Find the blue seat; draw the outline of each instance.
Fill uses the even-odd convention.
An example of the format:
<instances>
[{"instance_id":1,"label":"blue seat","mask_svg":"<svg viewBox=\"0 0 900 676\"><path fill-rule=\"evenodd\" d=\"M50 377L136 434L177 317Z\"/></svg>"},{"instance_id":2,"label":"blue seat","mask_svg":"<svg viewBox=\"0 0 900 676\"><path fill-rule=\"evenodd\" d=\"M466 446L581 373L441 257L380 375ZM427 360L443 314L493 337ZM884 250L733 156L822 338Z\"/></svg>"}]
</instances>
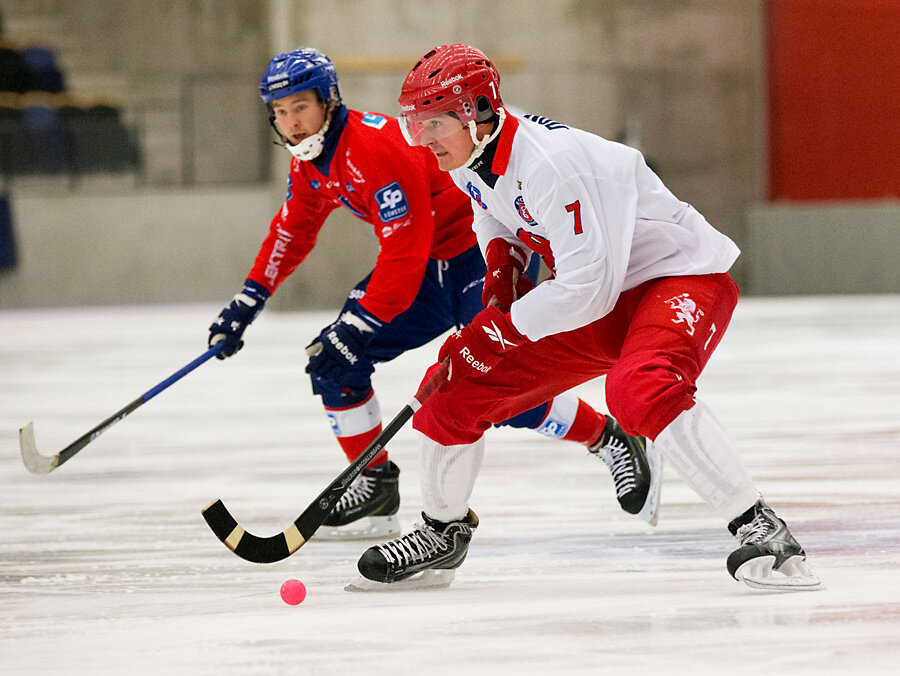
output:
<instances>
[{"instance_id":1,"label":"blue seat","mask_svg":"<svg viewBox=\"0 0 900 676\"><path fill-rule=\"evenodd\" d=\"M0 45L0 91L9 92L22 93L28 89L29 81L28 72L24 64L22 55L16 50L11 47Z\"/></svg>"},{"instance_id":2,"label":"blue seat","mask_svg":"<svg viewBox=\"0 0 900 676\"><path fill-rule=\"evenodd\" d=\"M14 225L8 196L5 193L0 195L0 270L7 268L12 268L16 266L18 258L15 238L14 233Z\"/></svg>"},{"instance_id":3,"label":"blue seat","mask_svg":"<svg viewBox=\"0 0 900 676\"><path fill-rule=\"evenodd\" d=\"M39 173L57 173L67 170L69 157L67 138L60 122L57 109L49 106L37 105L28 105L22 110L23 125L36 162L35 171Z\"/></svg>"},{"instance_id":4,"label":"blue seat","mask_svg":"<svg viewBox=\"0 0 900 676\"><path fill-rule=\"evenodd\" d=\"M121 122L119 109L111 105L100 104L85 107L65 106L59 110L63 125L71 144L71 155L72 169L77 173L104 172L120 172L134 170L138 163L134 139L129 131Z\"/></svg>"},{"instance_id":5,"label":"blue seat","mask_svg":"<svg viewBox=\"0 0 900 676\"><path fill-rule=\"evenodd\" d=\"M0 173L7 178L15 175L31 173L35 165L33 154L29 143L24 125L22 109L13 101L8 102L0 102ZM5 95L17 101L19 97L12 95Z\"/></svg>"},{"instance_id":6,"label":"blue seat","mask_svg":"<svg viewBox=\"0 0 900 676\"><path fill-rule=\"evenodd\" d=\"M43 47L31 46L21 50L21 56L28 78L30 90L54 93L59 93L65 90L63 75L58 66L53 51Z\"/></svg>"}]
</instances>

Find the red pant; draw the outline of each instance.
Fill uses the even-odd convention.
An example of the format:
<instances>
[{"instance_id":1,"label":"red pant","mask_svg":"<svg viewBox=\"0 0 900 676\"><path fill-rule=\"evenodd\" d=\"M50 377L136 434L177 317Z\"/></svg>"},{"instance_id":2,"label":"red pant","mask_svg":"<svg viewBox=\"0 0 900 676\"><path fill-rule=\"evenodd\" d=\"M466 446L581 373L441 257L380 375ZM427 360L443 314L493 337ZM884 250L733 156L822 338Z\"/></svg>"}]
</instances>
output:
<instances>
[{"instance_id":1,"label":"red pant","mask_svg":"<svg viewBox=\"0 0 900 676\"><path fill-rule=\"evenodd\" d=\"M621 295L614 309L601 319L579 329L555 335L516 348L486 375L464 379L449 391L435 393L414 416L413 427L443 446L475 442L490 426L547 401L553 397L587 381L606 375L606 400L610 412L628 433L653 439L683 411L693 407L696 381L728 326L740 292L728 273L695 276L671 277L649 281ZM426 373L428 378L437 364Z\"/></svg>"}]
</instances>

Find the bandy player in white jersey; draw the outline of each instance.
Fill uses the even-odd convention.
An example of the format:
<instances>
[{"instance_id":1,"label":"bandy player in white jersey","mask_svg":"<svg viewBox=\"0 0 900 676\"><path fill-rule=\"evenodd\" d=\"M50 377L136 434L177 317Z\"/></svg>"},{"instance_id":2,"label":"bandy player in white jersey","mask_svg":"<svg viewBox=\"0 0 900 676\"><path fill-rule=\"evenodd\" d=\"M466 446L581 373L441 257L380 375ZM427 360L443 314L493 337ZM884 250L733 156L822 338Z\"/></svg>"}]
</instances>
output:
<instances>
[{"instance_id":1,"label":"bandy player in white jersey","mask_svg":"<svg viewBox=\"0 0 900 676\"><path fill-rule=\"evenodd\" d=\"M695 397L696 381L725 332L738 299L738 289L728 272L740 252L731 240L714 229L694 208L674 197L636 150L537 116L516 117L503 108L497 71L485 53L460 43L432 49L412 69L401 88L401 126L410 144L426 146L473 202L473 227L486 259L523 267L534 253L543 257L553 275L503 310L492 304L444 342L437 361L450 360L449 381L419 409L413 421L423 440L423 523L407 535L367 550L359 561L360 587L447 585L464 559L478 519L468 505L484 449L484 432L494 423L582 383L605 375L608 410L628 433L653 439L665 458L722 519L741 545L726 560L729 574L751 586L769 589L818 589L822 585L805 564L805 553L783 522L761 498L736 449L709 408Z\"/></svg>"}]
</instances>

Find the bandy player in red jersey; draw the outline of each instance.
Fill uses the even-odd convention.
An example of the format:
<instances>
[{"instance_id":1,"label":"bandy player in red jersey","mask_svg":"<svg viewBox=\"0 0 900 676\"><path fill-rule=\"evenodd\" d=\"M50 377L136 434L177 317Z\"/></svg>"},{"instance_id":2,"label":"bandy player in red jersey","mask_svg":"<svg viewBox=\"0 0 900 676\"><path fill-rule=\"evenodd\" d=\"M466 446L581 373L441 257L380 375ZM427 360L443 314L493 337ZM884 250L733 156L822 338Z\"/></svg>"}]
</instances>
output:
<instances>
[{"instance_id":1,"label":"bandy player in red jersey","mask_svg":"<svg viewBox=\"0 0 900 676\"><path fill-rule=\"evenodd\" d=\"M374 269L351 291L339 315L307 348L313 392L321 397L334 434L350 462L358 457L382 430L382 416L371 382L374 365L423 345L452 328L467 325L489 300L507 311L516 293L531 287L537 267L526 277L523 254L517 250L488 252L496 277L485 280L485 263L472 230L472 213L468 198L459 192L428 150L407 145L395 118L350 110L341 104L337 74L331 60L315 49L301 48L272 58L263 76L259 89L281 143L292 153L287 198L275 216L243 287L210 327L209 345L225 341L221 356L230 357L242 347L242 335L269 297L310 253L329 213L342 206L373 226L380 248ZM534 429L547 436L581 443L610 466L621 507L655 525L659 491L658 453L641 438L625 434L612 417L600 414L579 398L561 393L499 423ZM316 537L344 539L398 535L399 469L385 451L377 455L341 499Z\"/></svg>"},{"instance_id":2,"label":"bandy player in red jersey","mask_svg":"<svg viewBox=\"0 0 900 676\"><path fill-rule=\"evenodd\" d=\"M426 401L413 419L414 427L424 435L423 522L410 534L367 550L357 564L363 579L351 588L445 585L464 559L478 520L468 503L477 475L477 459L483 452L485 431L492 425L580 384L605 375L608 409L629 434L650 438L696 492L715 510L741 544L726 561L731 576L750 585L770 589L817 589L821 585L805 564L805 554L784 523L762 500L735 448L709 408L695 397L696 381L727 328L739 293L728 271L740 252L731 240L714 229L693 207L677 199L648 167L639 151L539 116L512 116L501 103L498 73L484 52L458 43L429 51L412 69L400 90L401 126L411 145L427 147L473 204L475 231L491 272L490 252L497 248L525 248L543 257L554 274L504 309L490 305L442 344L437 361L450 360L450 377L443 390Z\"/></svg>"}]
</instances>

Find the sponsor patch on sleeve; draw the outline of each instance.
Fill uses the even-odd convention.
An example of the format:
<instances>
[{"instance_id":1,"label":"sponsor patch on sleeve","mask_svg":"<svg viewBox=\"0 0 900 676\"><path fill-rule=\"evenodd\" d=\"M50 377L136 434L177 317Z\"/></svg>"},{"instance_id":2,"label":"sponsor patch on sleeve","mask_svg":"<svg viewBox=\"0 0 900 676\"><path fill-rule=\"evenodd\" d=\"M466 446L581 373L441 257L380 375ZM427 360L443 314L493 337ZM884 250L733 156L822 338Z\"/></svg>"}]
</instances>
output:
<instances>
[{"instance_id":1,"label":"sponsor patch on sleeve","mask_svg":"<svg viewBox=\"0 0 900 676\"><path fill-rule=\"evenodd\" d=\"M365 113L360 121L365 125L373 127L379 130L386 124L387 118L382 115L375 113Z\"/></svg>"},{"instance_id":2,"label":"sponsor patch on sleeve","mask_svg":"<svg viewBox=\"0 0 900 676\"><path fill-rule=\"evenodd\" d=\"M398 183L395 181L375 192L375 200L379 210L378 212L379 218L384 224L401 218L407 214L409 210L408 202L402 189Z\"/></svg>"}]
</instances>

